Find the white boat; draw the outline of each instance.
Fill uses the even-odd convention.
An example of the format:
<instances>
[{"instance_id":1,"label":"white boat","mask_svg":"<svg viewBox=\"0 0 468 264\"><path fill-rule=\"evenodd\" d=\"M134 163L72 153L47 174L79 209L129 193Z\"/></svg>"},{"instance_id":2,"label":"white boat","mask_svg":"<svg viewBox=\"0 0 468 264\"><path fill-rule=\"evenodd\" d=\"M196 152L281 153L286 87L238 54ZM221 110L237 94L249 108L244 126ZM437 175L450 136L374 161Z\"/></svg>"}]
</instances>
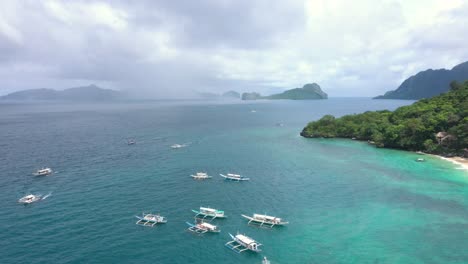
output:
<instances>
[{"instance_id":1,"label":"white boat","mask_svg":"<svg viewBox=\"0 0 468 264\"><path fill-rule=\"evenodd\" d=\"M417 158L416 161L419 162L425 162L425 159L423 158Z\"/></svg>"},{"instance_id":2,"label":"white boat","mask_svg":"<svg viewBox=\"0 0 468 264\"><path fill-rule=\"evenodd\" d=\"M40 195L36 195L30 194L23 197L18 200L18 203L26 204L30 204L37 201L41 200L41 196Z\"/></svg>"},{"instance_id":3,"label":"white boat","mask_svg":"<svg viewBox=\"0 0 468 264\"><path fill-rule=\"evenodd\" d=\"M186 230L199 234L201 234L209 232L210 233L219 233L220 231L217 226L212 224L208 223L201 221L203 222L201 222L194 224L187 222L186 222L189 226L190 227Z\"/></svg>"},{"instance_id":4,"label":"white boat","mask_svg":"<svg viewBox=\"0 0 468 264\"><path fill-rule=\"evenodd\" d=\"M128 139L127 142L128 145L132 145L136 144L136 140L132 139Z\"/></svg>"},{"instance_id":5,"label":"white boat","mask_svg":"<svg viewBox=\"0 0 468 264\"><path fill-rule=\"evenodd\" d=\"M184 144L180 145L182 144L174 144L170 146L172 147L170 148L176 149L186 147L186 145Z\"/></svg>"},{"instance_id":6,"label":"white boat","mask_svg":"<svg viewBox=\"0 0 468 264\"><path fill-rule=\"evenodd\" d=\"M270 264L270 262L265 255L262 261L262 264Z\"/></svg>"},{"instance_id":7,"label":"white boat","mask_svg":"<svg viewBox=\"0 0 468 264\"><path fill-rule=\"evenodd\" d=\"M229 233L230 236L233 240L226 243L225 246L238 253L248 250L255 252L259 252L262 250L259 248L262 244L247 236L242 234L238 234L235 236Z\"/></svg>"},{"instance_id":8,"label":"white boat","mask_svg":"<svg viewBox=\"0 0 468 264\"><path fill-rule=\"evenodd\" d=\"M242 217L243 217L249 220L248 224L255 223L255 224L259 224L261 226L266 226L271 228L276 225L281 226L289 224L289 222L285 221L284 221L280 218L273 216L258 214L253 214L253 216L242 215Z\"/></svg>"},{"instance_id":9,"label":"white boat","mask_svg":"<svg viewBox=\"0 0 468 264\"><path fill-rule=\"evenodd\" d=\"M250 179L251 178L247 178L242 176L238 174L235 174L229 173L225 175L223 174L221 174L219 175L227 180L238 181L249 181Z\"/></svg>"},{"instance_id":10,"label":"white boat","mask_svg":"<svg viewBox=\"0 0 468 264\"><path fill-rule=\"evenodd\" d=\"M139 219L136 223L137 225L148 226L152 227L160 223L167 223L167 221L165 217L158 215L160 214L142 213L142 216L134 216Z\"/></svg>"},{"instance_id":11,"label":"white boat","mask_svg":"<svg viewBox=\"0 0 468 264\"><path fill-rule=\"evenodd\" d=\"M37 170L36 173L33 174L36 176L46 176L52 174L52 172L53 172L51 168L44 168Z\"/></svg>"},{"instance_id":12,"label":"white boat","mask_svg":"<svg viewBox=\"0 0 468 264\"><path fill-rule=\"evenodd\" d=\"M195 218L199 217L197 216L202 216L203 220L205 218L211 218L212 220L216 218L226 218L224 211L219 210L211 208L204 207L200 207L198 211L196 210L192 210L192 212L196 213Z\"/></svg>"},{"instance_id":13,"label":"white boat","mask_svg":"<svg viewBox=\"0 0 468 264\"><path fill-rule=\"evenodd\" d=\"M212 176L207 175L207 173L202 172L198 172L194 175L192 175L190 176L194 179L198 179L200 180L212 178Z\"/></svg>"}]
</instances>

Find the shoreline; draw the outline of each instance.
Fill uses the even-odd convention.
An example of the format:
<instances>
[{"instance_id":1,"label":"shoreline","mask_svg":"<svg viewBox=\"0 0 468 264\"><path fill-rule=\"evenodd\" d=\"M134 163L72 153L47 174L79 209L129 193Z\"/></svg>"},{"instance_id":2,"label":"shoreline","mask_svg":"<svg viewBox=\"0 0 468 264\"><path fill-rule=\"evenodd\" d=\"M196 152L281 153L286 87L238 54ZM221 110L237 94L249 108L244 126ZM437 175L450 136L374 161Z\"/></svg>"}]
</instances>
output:
<instances>
[{"instance_id":1,"label":"shoreline","mask_svg":"<svg viewBox=\"0 0 468 264\"><path fill-rule=\"evenodd\" d=\"M461 157L445 157L437 155L432 155L441 159L452 163L461 167L459 168L462 170L468 171L468 159Z\"/></svg>"}]
</instances>

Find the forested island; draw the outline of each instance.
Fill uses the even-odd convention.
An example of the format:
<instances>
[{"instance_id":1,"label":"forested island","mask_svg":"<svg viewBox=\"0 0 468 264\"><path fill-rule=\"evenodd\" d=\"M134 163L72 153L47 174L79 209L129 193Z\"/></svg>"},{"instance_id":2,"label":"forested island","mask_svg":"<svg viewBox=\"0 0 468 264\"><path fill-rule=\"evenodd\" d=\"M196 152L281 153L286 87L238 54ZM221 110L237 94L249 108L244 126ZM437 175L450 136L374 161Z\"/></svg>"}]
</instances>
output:
<instances>
[{"instance_id":1,"label":"forested island","mask_svg":"<svg viewBox=\"0 0 468 264\"><path fill-rule=\"evenodd\" d=\"M250 93L242 93L242 100L256 100L260 99L275 100L279 99L294 100L308 100L323 99L327 99L328 95L322 91L320 86L315 83L310 84L306 84L301 88L296 88L288 90L278 94L274 94L269 96L263 96L258 93L254 92Z\"/></svg>"},{"instance_id":2,"label":"forested island","mask_svg":"<svg viewBox=\"0 0 468 264\"><path fill-rule=\"evenodd\" d=\"M449 156L455 155L468 156L468 80L463 83L452 82L448 92L429 99L422 99L411 105L401 107L392 112L387 110L381 111L370 111L360 114L348 115L338 118L331 115L326 115L319 120L308 124L301 132L301 136L309 138L351 138L359 140L367 140L378 147L382 147L424 152Z\"/></svg>"}]
</instances>

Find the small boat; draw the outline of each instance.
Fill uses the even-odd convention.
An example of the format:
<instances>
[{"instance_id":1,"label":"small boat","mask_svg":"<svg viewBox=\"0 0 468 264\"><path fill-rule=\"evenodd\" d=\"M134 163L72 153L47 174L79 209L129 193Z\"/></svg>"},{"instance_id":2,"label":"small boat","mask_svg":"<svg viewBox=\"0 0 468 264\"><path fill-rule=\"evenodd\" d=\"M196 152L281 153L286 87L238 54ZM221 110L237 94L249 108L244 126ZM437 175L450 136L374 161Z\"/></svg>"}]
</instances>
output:
<instances>
[{"instance_id":1,"label":"small boat","mask_svg":"<svg viewBox=\"0 0 468 264\"><path fill-rule=\"evenodd\" d=\"M258 111L254 110L251 110L251 113L256 113Z\"/></svg>"},{"instance_id":2,"label":"small boat","mask_svg":"<svg viewBox=\"0 0 468 264\"><path fill-rule=\"evenodd\" d=\"M229 233L230 236L233 240L226 243L225 246L238 253L248 250L255 252L260 252L261 250L259 247L262 245L253 239L247 236L242 234L238 234L235 236Z\"/></svg>"},{"instance_id":3,"label":"small boat","mask_svg":"<svg viewBox=\"0 0 468 264\"><path fill-rule=\"evenodd\" d=\"M270 262L265 255L262 261L262 264L270 264Z\"/></svg>"},{"instance_id":4,"label":"small boat","mask_svg":"<svg viewBox=\"0 0 468 264\"><path fill-rule=\"evenodd\" d=\"M127 142L128 145L132 145L136 144L136 140L132 139L128 139Z\"/></svg>"},{"instance_id":5,"label":"small boat","mask_svg":"<svg viewBox=\"0 0 468 264\"><path fill-rule=\"evenodd\" d=\"M142 216L134 216L139 219L136 223L137 225L148 226L152 227L160 223L167 223L167 221L165 217L158 215L160 214L143 213Z\"/></svg>"},{"instance_id":6,"label":"small boat","mask_svg":"<svg viewBox=\"0 0 468 264\"><path fill-rule=\"evenodd\" d=\"M251 178L247 178L242 176L238 174L236 174L228 173L227 175L221 174L219 175L222 177L226 179L226 180L239 181L249 181L250 179Z\"/></svg>"},{"instance_id":7,"label":"small boat","mask_svg":"<svg viewBox=\"0 0 468 264\"><path fill-rule=\"evenodd\" d=\"M53 172L51 168L44 168L37 170L36 173L33 174L36 176L46 176L52 174L52 172Z\"/></svg>"},{"instance_id":8,"label":"small boat","mask_svg":"<svg viewBox=\"0 0 468 264\"><path fill-rule=\"evenodd\" d=\"M212 224L208 223L201 221L203 222L201 222L194 224L187 222L186 222L189 226L190 227L186 230L199 234L203 234L208 232L211 233L219 233L220 231L217 226Z\"/></svg>"},{"instance_id":9,"label":"small boat","mask_svg":"<svg viewBox=\"0 0 468 264\"><path fill-rule=\"evenodd\" d=\"M202 219L209 218L212 220L216 218L226 218L224 211L219 210L211 208L201 207L200 206L199 211L195 210L192 210L192 212L196 213L195 218L199 217L197 216L202 216Z\"/></svg>"},{"instance_id":10,"label":"small boat","mask_svg":"<svg viewBox=\"0 0 468 264\"><path fill-rule=\"evenodd\" d=\"M210 176L206 173L202 172L198 172L194 175L192 175L190 176L194 179L201 180L212 178L212 176Z\"/></svg>"},{"instance_id":11,"label":"small boat","mask_svg":"<svg viewBox=\"0 0 468 264\"><path fill-rule=\"evenodd\" d=\"M40 195L36 195L30 194L19 199L18 202L19 203L26 204L24 205L30 204L37 201L41 200L41 196Z\"/></svg>"},{"instance_id":12,"label":"small boat","mask_svg":"<svg viewBox=\"0 0 468 264\"><path fill-rule=\"evenodd\" d=\"M249 224L253 223L258 224L261 226L266 226L271 228L276 225L281 226L289 224L289 222L285 221L284 221L280 218L272 216L265 215L259 214L253 214L253 216L252 217L245 215L240 215L243 217L249 220L248 224Z\"/></svg>"},{"instance_id":13,"label":"small boat","mask_svg":"<svg viewBox=\"0 0 468 264\"><path fill-rule=\"evenodd\" d=\"M176 149L186 147L186 145L184 144L180 145L182 144L174 144L170 146L172 147L170 148Z\"/></svg>"},{"instance_id":14,"label":"small boat","mask_svg":"<svg viewBox=\"0 0 468 264\"><path fill-rule=\"evenodd\" d=\"M416 161L419 162L425 162L425 159L423 158L417 158Z\"/></svg>"}]
</instances>

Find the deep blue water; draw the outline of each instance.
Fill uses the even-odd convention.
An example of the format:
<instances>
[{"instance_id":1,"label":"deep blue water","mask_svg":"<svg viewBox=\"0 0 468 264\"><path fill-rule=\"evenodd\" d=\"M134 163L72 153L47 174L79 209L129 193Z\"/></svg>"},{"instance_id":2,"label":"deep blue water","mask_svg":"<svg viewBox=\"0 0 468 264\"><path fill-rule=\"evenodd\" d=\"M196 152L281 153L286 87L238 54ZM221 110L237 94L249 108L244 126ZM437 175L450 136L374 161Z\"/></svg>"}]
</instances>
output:
<instances>
[{"instance_id":1,"label":"deep blue water","mask_svg":"<svg viewBox=\"0 0 468 264\"><path fill-rule=\"evenodd\" d=\"M340 115L380 109L394 109L410 101L333 98L319 101L215 102L155 102L96 105L30 104L0 104L0 263L188 263L260 263L264 254L274 263L468 263L468 174L449 163L430 157L423 163L415 163L416 154L399 151L373 148L364 143L347 140L304 139L298 135L307 122L328 114ZM229 218L213 221L221 227L222 233L197 236L187 232L185 222L194 219L191 210L201 206L211 206L225 211ZM246 233L263 244L263 252L259 254L248 253L236 254L223 246L229 239L228 233ZM290 226L270 230L249 226L240 214L267 213L289 220ZM155 229L135 225L136 217L143 211L159 212L168 218L168 223ZM19 205L15 201L27 193L50 193L51 197L30 206ZM241 183L224 182L218 173L239 173L253 180ZM57 173L47 177L33 177L31 173L44 166L51 166ZM189 175L198 171L206 171L215 178L205 181L193 181ZM176 143L189 143L188 147L175 150L169 147ZM136 138L137 144L130 146L125 143L128 137ZM283 127L274 126L281 121Z\"/></svg>"}]
</instances>

